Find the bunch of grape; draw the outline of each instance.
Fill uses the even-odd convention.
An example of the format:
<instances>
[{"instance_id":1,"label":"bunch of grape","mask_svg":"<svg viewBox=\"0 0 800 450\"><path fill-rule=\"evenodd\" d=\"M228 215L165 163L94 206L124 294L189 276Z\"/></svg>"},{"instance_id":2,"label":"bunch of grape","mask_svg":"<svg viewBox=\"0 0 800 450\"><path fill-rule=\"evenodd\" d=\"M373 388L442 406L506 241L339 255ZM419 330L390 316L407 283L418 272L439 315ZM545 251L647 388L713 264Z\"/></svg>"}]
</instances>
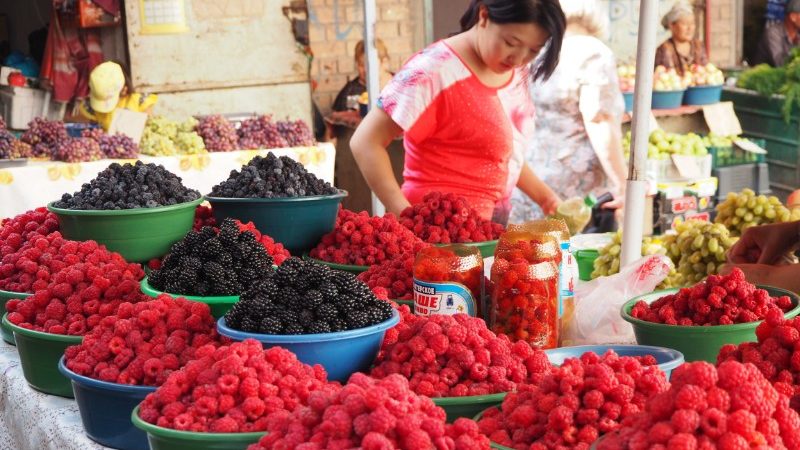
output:
<instances>
[{"instance_id":1,"label":"bunch of grape","mask_svg":"<svg viewBox=\"0 0 800 450\"><path fill-rule=\"evenodd\" d=\"M212 152L226 152L233 151L238 149L238 134L233 124L225 118L219 115L213 115L201 118L197 127L198 134L203 138L206 148Z\"/></svg>"},{"instance_id":2,"label":"bunch of grape","mask_svg":"<svg viewBox=\"0 0 800 450\"><path fill-rule=\"evenodd\" d=\"M733 140L738 136L723 136L717 135L713 133L709 133L707 136L703 137L703 142L706 147L729 147L733 145Z\"/></svg>"},{"instance_id":3,"label":"bunch of grape","mask_svg":"<svg viewBox=\"0 0 800 450\"><path fill-rule=\"evenodd\" d=\"M32 152L34 157L39 157L50 158L54 154L58 144L69 137L63 122L61 121L51 121L37 117L28 124L28 130L22 135L21 140L26 143L32 146Z\"/></svg>"},{"instance_id":4,"label":"bunch of grape","mask_svg":"<svg viewBox=\"0 0 800 450\"><path fill-rule=\"evenodd\" d=\"M651 133L648 140L648 159L666 160L670 158L672 154L696 156L704 156L708 154L708 150L702 137L694 133L683 134L671 133L658 129ZM629 131L623 138L622 145L626 158L630 154L631 134Z\"/></svg>"},{"instance_id":5,"label":"bunch of grape","mask_svg":"<svg viewBox=\"0 0 800 450\"><path fill-rule=\"evenodd\" d=\"M677 234L664 237L664 245L667 249L668 254L675 264L678 273L682 275L686 283L691 284L702 280L709 275L716 274L718 269L726 260L726 252L736 243L736 238L732 237L724 225L698 220L690 220L676 225Z\"/></svg>"},{"instance_id":6,"label":"bunch of grape","mask_svg":"<svg viewBox=\"0 0 800 450\"><path fill-rule=\"evenodd\" d=\"M776 196L757 195L750 189L745 189L739 193L728 193L726 199L716 206L717 214L715 223L725 225L730 231L733 236L740 236L748 227L759 225L800 220L800 209L787 209Z\"/></svg>"},{"instance_id":7,"label":"bunch of grape","mask_svg":"<svg viewBox=\"0 0 800 450\"><path fill-rule=\"evenodd\" d=\"M3 127L0 131L0 159L11 159L28 158L32 156L32 149L30 145L17 139Z\"/></svg>"},{"instance_id":8,"label":"bunch of grape","mask_svg":"<svg viewBox=\"0 0 800 450\"><path fill-rule=\"evenodd\" d=\"M81 136L95 140L98 144L105 157L111 159L134 159L138 157L139 151L139 147L131 138L126 135L118 133L112 135L106 134L101 128L91 128L83 131Z\"/></svg>"},{"instance_id":9,"label":"bunch of grape","mask_svg":"<svg viewBox=\"0 0 800 450\"><path fill-rule=\"evenodd\" d=\"M200 136L194 131L198 124L197 120L191 117L182 122L173 121L161 116L149 118L140 143L140 149L142 154L157 156L172 156L180 154L194 154L206 152L205 144Z\"/></svg>"},{"instance_id":10,"label":"bunch of grape","mask_svg":"<svg viewBox=\"0 0 800 450\"><path fill-rule=\"evenodd\" d=\"M260 116L247 119L242 122L238 131L239 141L239 147L245 149L268 149L288 147L288 143L279 130L277 125L273 122L271 116L265 115Z\"/></svg>"},{"instance_id":11,"label":"bunch of grape","mask_svg":"<svg viewBox=\"0 0 800 450\"><path fill-rule=\"evenodd\" d=\"M622 236L622 232L619 231L612 236L611 242L599 250L600 255L594 262L594 269L591 275L592 279L615 274L619 272L620 266ZM660 239L656 237L643 237L641 251L643 256L658 255L667 255L668 250ZM681 275L673 268L670 272L667 277L658 287L658 289L665 289L684 285Z\"/></svg>"},{"instance_id":12,"label":"bunch of grape","mask_svg":"<svg viewBox=\"0 0 800 450\"><path fill-rule=\"evenodd\" d=\"M313 134L308 125L303 120L300 119L293 121L288 120L284 121L278 121L277 126L278 130L290 147L305 146L311 146L315 144L315 139Z\"/></svg>"},{"instance_id":13,"label":"bunch of grape","mask_svg":"<svg viewBox=\"0 0 800 450\"><path fill-rule=\"evenodd\" d=\"M103 159L104 155L97 141L90 138L76 138L68 137L58 142L52 155L52 160L72 163L94 161Z\"/></svg>"}]
</instances>

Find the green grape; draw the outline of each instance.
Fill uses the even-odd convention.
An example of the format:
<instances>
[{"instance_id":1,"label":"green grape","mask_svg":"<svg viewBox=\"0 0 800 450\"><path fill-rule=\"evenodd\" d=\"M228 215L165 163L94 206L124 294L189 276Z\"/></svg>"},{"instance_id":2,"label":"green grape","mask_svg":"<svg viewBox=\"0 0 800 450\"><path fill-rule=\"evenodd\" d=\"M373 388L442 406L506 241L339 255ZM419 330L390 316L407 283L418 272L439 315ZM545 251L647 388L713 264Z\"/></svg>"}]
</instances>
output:
<instances>
[{"instance_id":1,"label":"green grape","mask_svg":"<svg viewBox=\"0 0 800 450\"><path fill-rule=\"evenodd\" d=\"M750 189L745 189L738 193L728 193L724 201L716 206L717 214L715 222L729 228L731 236L741 236L742 232L748 228L757 225L800 220L800 209L794 209L790 210L783 205L778 198L773 196L757 195Z\"/></svg>"},{"instance_id":2,"label":"green grape","mask_svg":"<svg viewBox=\"0 0 800 450\"><path fill-rule=\"evenodd\" d=\"M732 247L736 240L730 236L729 231L722 225L703 221L692 220L675 225L677 234L670 234L664 237L664 245L671 250L668 253L676 267L677 272L684 276L681 281L688 283L699 281L711 274L715 274L719 267L726 259L726 251Z\"/></svg>"}]
</instances>

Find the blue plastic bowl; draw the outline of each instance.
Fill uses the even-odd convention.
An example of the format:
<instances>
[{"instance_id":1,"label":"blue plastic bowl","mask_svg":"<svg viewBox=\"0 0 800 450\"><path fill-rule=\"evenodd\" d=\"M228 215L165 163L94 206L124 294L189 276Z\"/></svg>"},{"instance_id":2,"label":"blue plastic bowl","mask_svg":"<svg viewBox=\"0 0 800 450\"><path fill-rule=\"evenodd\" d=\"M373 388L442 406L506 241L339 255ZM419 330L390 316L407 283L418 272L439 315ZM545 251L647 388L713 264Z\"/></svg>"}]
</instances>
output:
<instances>
[{"instance_id":1,"label":"blue plastic bowl","mask_svg":"<svg viewBox=\"0 0 800 450\"><path fill-rule=\"evenodd\" d=\"M91 123L66 123L64 125L68 135L74 138L78 138L82 136L82 132L85 130L99 128L99 125Z\"/></svg>"},{"instance_id":2,"label":"blue plastic bowl","mask_svg":"<svg viewBox=\"0 0 800 450\"><path fill-rule=\"evenodd\" d=\"M674 91L653 91L652 96L652 102L651 109L672 109L679 108L682 104L684 94L686 90L676 90Z\"/></svg>"},{"instance_id":3,"label":"blue plastic bowl","mask_svg":"<svg viewBox=\"0 0 800 450\"><path fill-rule=\"evenodd\" d=\"M655 357L659 368L665 373L668 381L673 370L684 363L684 357L682 353L676 350L668 348L652 346L634 345L586 345L578 346L566 347L544 350L551 363L555 365L559 365L569 358L579 358L583 353L590 352L603 356L608 350L612 350L620 356L642 356L651 355Z\"/></svg>"},{"instance_id":4,"label":"blue plastic bowl","mask_svg":"<svg viewBox=\"0 0 800 450\"><path fill-rule=\"evenodd\" d=\"M133 425L131 421L131 414L135 407L144 400L147 395L155 391L157 387L126 385L106 382L79 375L67 368L62 357L59 362L58 367L59 371L70 380L86 434L91 439L105 446L122 450L149 450L147 434Z\"/></svg>"},{"instance_id":5,"label":"blue plastic bowl","mask_svg":"<svg viewBox=\"0 0 800 450\"><path fill-rule=\"evenodd\" d=\"M623 92L623 96L625 107L625 111L630 113L633 109L633 103L634 93L632 92Z\"/></svg>"},{"instance_id":6,"label":"blue plastic bowl","mask_svg":"<svg viewBox=\"0 0 800 450\"><path fill-rule=\"evenodd\" d=\"M381 347L386 331L398 323L400 318L399 313L395 310L391 318L381 323L367 327L339 332L316 334L294 335L272 335L244 332L227 327L224 316L218 320L218 332L222 335L230 338L235 341L242 341L249 338L259 341L266 348L280 346L294 353L301 362L311 365L319 364L323 366L327 372L330 380L346 382L351 375L356 372L366 372L373 363Z\"/></svg>"},{"instance_id":7,"label":"blue plastic bowl","mask_svg":"<svg viewBox=\"0 0 800 450\"><path fill-rule=\"evenodd\" d=\"M721 100L722 85L715 86L700 86L690 87L686 90L683 101L684 105L705 105L717 103Z\"/></svg>"}]
</instances>

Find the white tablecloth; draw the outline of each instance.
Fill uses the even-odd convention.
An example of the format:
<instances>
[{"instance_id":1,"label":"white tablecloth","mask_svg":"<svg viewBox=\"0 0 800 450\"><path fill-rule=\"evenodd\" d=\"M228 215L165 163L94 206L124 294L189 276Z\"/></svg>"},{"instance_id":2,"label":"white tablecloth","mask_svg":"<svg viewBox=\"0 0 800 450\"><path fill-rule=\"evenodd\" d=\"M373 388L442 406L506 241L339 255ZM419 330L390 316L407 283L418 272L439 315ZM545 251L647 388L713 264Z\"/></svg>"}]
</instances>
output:
<instances>
[{"instance_id":1,"label":"white tablecloth","mask_svg":"<svg viewBox=\"0 0 800 450\"><path fill-rule=\"evenodd\" d=\"M45 394L32 389L25 381L16 348L0 340L0 450L97 450L109 448L91 441L84 433L77 405L74 400Z\"/></svg>"},{"instance_id":2,"label":"white tablecloth","mask_svg":"<svg viewBox=\"0 0 800 450\"><path fill-rule=\"evenodd\" d=\"M49 202L59 199L63 193L72 193L80 190L82 184L88 182L114 161L110 160L101 160L92 162L80 163L42 162L32 161L23 167L0 168L0 218L11 217L40 206L46 206ZM140 157L143 162L161 164L168 170L180 176L186 186L197 190L202 194L210 193L212 187L227 178L231 170L238 169L256 155L266 156L270 151L279 156L287 156L302 163L308 170L324 180L333 183L335 158L335 146L330 143L321 143L316 146L265 150L250 150L222 153L213 153L167 157L150 157L144 155ZM117 160L117 162L131 162L131 160Z\"/></svg>"}]
</instances>

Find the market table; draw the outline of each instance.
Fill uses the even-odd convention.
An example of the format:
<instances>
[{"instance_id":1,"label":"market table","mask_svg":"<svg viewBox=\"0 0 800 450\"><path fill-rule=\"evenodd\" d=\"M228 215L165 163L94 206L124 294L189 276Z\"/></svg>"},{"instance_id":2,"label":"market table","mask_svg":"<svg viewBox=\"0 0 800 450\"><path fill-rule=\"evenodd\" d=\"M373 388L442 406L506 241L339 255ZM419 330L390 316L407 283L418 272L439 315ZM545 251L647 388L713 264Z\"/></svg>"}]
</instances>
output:
<instances>
[{"instance_id":1,"label":"market table","mask_svg":"<svg viewBox=\"0 0 800 450\"><path fill-rule=\"evenodd\" d=\"M0 397L0 450L17 450L26 449L49 450L96 450L109 448L91 441L84 433L77 405L74 400L44 394L34 390L25 382L16 348L0 340Z\"/></svg>"},{"instance_id":2,"label":"market table","mask_svg":"<svg viewBox=\"0 0 800 450\"><path fill-rule=\"evenodd\" d=\"M113 162L132 162L133 160L107 160L79 163L69 163L46 161L29 161L27 165L0 169L0 218L11 217L58 199L65 193L73 193ZM315 146L262 150L248 150L162 157L154 157L143 155L139 158L143 162L163 165L166 169L180 176L186 186L196 189L202 194L208 194L212 187L227 178L231 170L238 169L256 156L264 156L271 152L279 156L287 156L302 163L308 170L324 180L333 183L336 149L332 143L321 143Z\"/></svg>"}]
</instances>

